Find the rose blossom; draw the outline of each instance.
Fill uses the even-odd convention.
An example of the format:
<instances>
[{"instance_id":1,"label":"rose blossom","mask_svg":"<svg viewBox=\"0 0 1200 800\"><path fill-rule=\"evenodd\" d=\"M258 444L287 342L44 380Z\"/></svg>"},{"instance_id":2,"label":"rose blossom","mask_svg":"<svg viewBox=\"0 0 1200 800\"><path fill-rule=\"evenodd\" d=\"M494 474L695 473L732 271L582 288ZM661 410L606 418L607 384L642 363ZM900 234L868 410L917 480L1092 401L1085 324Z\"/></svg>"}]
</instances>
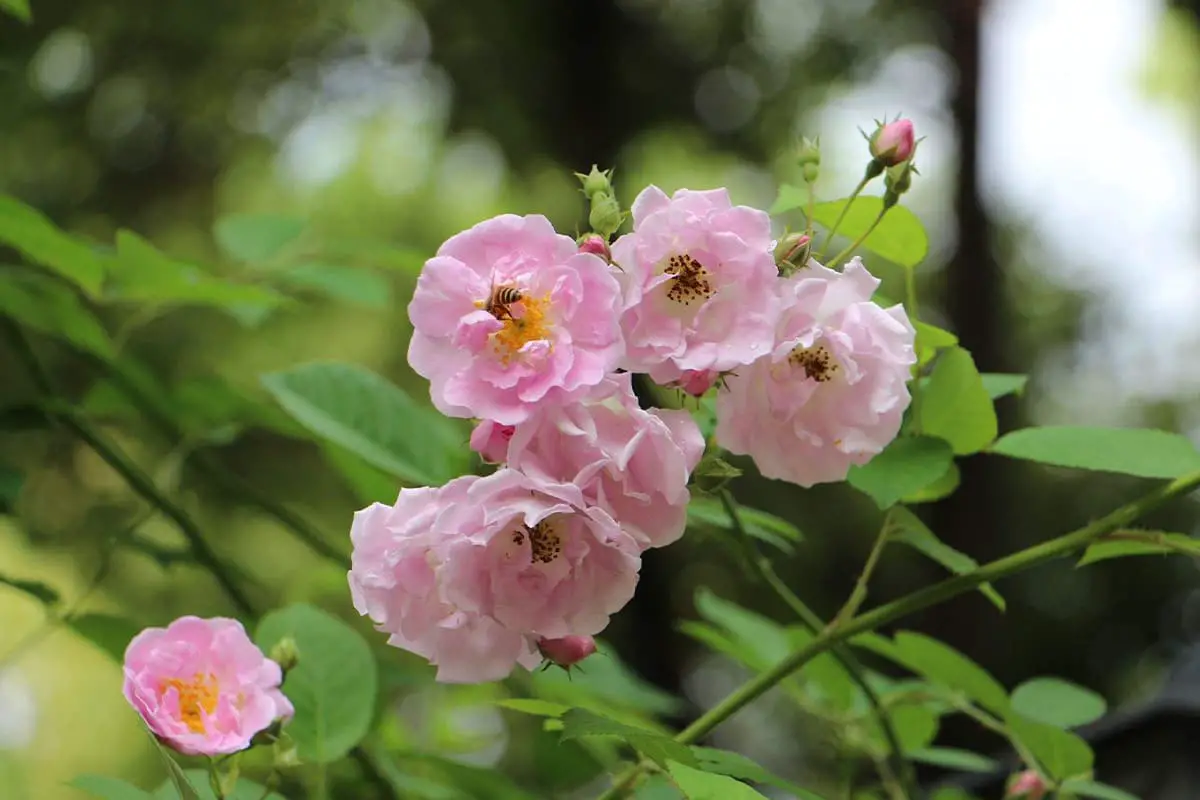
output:
<instances>
[{"instance_id":1,"label":"rose blossom","mask_svg":"<svg viewBox=\"0 0 1200 800\"><path fill-rule=\"evenodd\" d=\"M532 670L542 660L536 648L537 639L599 633L633 595L640 563L637 544L604 510L585 506L581 491L574 486L541 481L506 468L486 477L464 476L437 488L402 489L394 506L377 503L356 513L351 533L353 549L349 582L355 608L390 634L389 643L425 657L438 667L437 681L467 683L502 679L519 663Z\"/></svg>"},{"instance_id":2,"label":"rose blossom","mask_svg":"<svg viewBox=\"0 0 1200 800\"><path fill-rule=\"evenodd\" d=\"M225 755L248 748L254 735L270 726L276 719L292 717L293 706L281 692L282 670L252 643L239 621L224 618L204 619L185 615L164 628L148 628L133 638L125 653L123 694L155 734L179 752L190 755Z\"/></svg>"},{"instance_id":3,"label":"rose blossom","mask_svg":"<svg viewBox=\"0 0 1200 800\"><path fill-rule=\"evenodd\" d=\"M503 463L506 458L508 447L515 430L515 426L509 425L501 425L489 420L483 420L476 425L471 434L469 444L472 450L478 453L485 461L496 464Z\"/></svg>"},{"instance_id":4,"label":"rose blossom","mask_svg":"<svg viewBox=\"0 0 1200 800\"><path fill-rule=\"evenodd\" d=\"M579 253L574 240L555 232L546 217L503 215L480 223L446 241L424 267L408 310L414 329L407 357L414 370L430 380L433 404L447 416L485 418L512 425L526 418L535 405L572 399L601 381L615 366L624 349L616 313L620 290L607 262L592 253ZM507 303L498 289L514 298Z\"/></svg>"},{"instance_id":5,"label":"rose blossom","mask_svg":"<svg viewBox=\"0 0 1200 800\"><path fill-rule=\"evenodd\" d=\"M581 488L585 501L607 510L643 547L668 545L684 534L689 493L688 479L706 447L702 434L689 412L679 410L641 409L632 390L630 373L613 374L577 402L548 409L515 427L504 457L508 466L538 479L568 483ZM473 438L490 423L484 422L477 428Z\"/></svg>"},{"instance_id":6,"label":"rose blossom","mask_svg":"<svg viewBox=\"0 0 1200 800\"><path fill-rule=\"evenodd\" d=\"M645 372L662 384L677 382L685 371L713 370L724 371L749 363L766 352L779 314L775 286L778 276L768 214L762 211L731 204L726 190L699 191L679 190L670 199L654 185L640 193L632 207L634 231L619 238L612 246L614 260L624 271L617 274L624 290L625 308L620 321L628 347L622 366L632 372Z\"/></svg>"},{"instance_id":7,"label":"rose blossom","mask_svg":"<svg viewBox=\"0 0 1200 800\"><path fill-rule=\"evenodd\" d=\"M727 391L718 392L716 440L732 453L752 456L762 475L806 486L845 479L851 464L865 464L898 434L904 412L911 399L906 383L916 359L913 347L916 332L899 304L885 310L869 300L879 283L855 257L842 274L812 262L780 284L784 307L772 352L726 380Z\"/></svg>"}]
</instances>

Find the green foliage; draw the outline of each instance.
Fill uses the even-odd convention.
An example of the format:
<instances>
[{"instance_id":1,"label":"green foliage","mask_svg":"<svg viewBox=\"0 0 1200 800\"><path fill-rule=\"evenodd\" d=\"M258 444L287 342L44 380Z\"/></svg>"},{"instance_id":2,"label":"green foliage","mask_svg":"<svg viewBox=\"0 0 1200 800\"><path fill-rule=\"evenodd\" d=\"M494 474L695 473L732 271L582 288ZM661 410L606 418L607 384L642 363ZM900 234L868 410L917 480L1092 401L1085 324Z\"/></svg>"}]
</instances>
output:
<instances>
[{"instance_id":1,"label":"green foliage","mask_svg":"<svg viewBox=\"0 0 1200 800\"><path fill-rule=\"evenodd\" d=\"M200 796L196 787L192 784L191 780L172 755L160 741L149 730L144 728L147 735L153 743L156 751L168 773L168 782L173 788L179 800L200 800Z\"/></svg>"},{"instance_id":2,"label":"green foliage","mask_svg":"<svg viewBox=\"0 0 1200 800\"><path fill-rule=\"evenodd\" d=\"M38 211L9 196L0 194L0 243L6 244L21 252L31 261L52 271L69 281L92 297L99 295L105 274L101 260L94 250L59 229Z\"/></svg>"},{"instance_id":3,"label":"green foliage","mask_svg":"<svg viewBox=\"0 0 1200 800\"><path fill-rule=\"evenodd\" d=\"M683 632L704 642L739 662L758 670L766 669L785 657L793 646L787 631L777 623L717 596L706 588L699 588L695 596L696 611L712 625L689 622L682 623L680 627Z\"/></svg>"},{"instance_id":4,"label":"green foliage","mask_svg":"<svg viewBox=\"0 0 1200 800\"><path fill-rule=\"evenodd\" d=\"M1185 436L1153 429L1113 428L1074 426L1050 426L1023 429L1005 435L990 448L992 453L1062 467L1109 472L1148 478L1175 478L1200 469L1200 452Z\"/></svg>"},{"instance_id":5,"label":"green foliage","mask_svg":"<svg viewBox=\"0 0 1200 800\"><path fill-rule=\"evenodd\" d=\"M666 765L674 782L689 800L749 800L765 797L746 784L727 776L703 771L684 764L672 761Z\"/></svg>"},{"instance_id":6,"label":"green foliage","mask_svg":"<svg viewBox=\"0 0 1200 800\"><path fill-rule=\"evenodd\" d=\"M369 646L355 631L327 613L308 605L300 604L269 613L259 624L255 641L266 653L281 639L290 635L298 645L299 664L287 675L283 689L295 707L295 716L285 729L295 742L300 757L307 762L327 763L342 757L368 733L374 712L377 689L377 668Z\"/></svg>"},{"instance_id":7,"label":"green foliage","mask_svg":"<svg viewBox=\"0 0 1200 800\"><path fill-rule=\"evenodd\" d=\"M803 536L800 530L790 523L770 513L747 506L739 506L737 512L743 528L748 535L773 546L785 552L793 552L792 544L802 541ZM733 530L733 523L719 499L698 495L692 498L687 508L689 528L729 531Z\"/></svg>"},{"instance_id":8,"label":"green foliage","mask_svg":"<svg viewBox=\"0 0 1200 800\"><path fill-rule=\"evenodd\" d=\"M1029 680L1018 686L1011 695L1012 708L1032 720L1063 728L1076 727L1093 721L1104 715L1107 705L1103 697L1090 690L1060 679L1047 677Z\"/></svg>"},{"instance_id":9,"label":"green foliage","mask_svg":"<svg viewBox=\"0 0 1200 800\"><path fill-rule=\"evenodd\" d=\"M799 186L784 184L780 186L777 198L768 211L770 215L774 216L805 207L808 203L811 192L810 188L806 186Z\"/></svg>"},{"instance_id":10,"label":"green foliage","mask_svg":"<svg viewBox=\"0 0 1200 800\"><path fill-rule=\"evenodd\" d=\"M629 711L636 715L672 715L682 711L682 701L641 678L621 660L615 650L602 641L597 641L597 653L588 659L582 668L571 673L558 669L539 671L532 677L536 695L547 700L596 710Z\"/></svg>"},{"instance_id":11,"label":"green foliage","mask_svg":"<svg viewBox=\"0 0 1200 800\"><path fill-rule=\"evenodd\" d=\"M934 747L929 747L907 752L907 757L913 761L965 772L989 773L999 768L999 763L989 757L969 751L954 748Z\"/></svg>"},{"instance_id":12,"label":"green foliage","mask_svg":"<svg viewBox=\"0 0 1200 800\"><path fill-rule=\"evenodd\" d=\"M945 351L938 357L927 385L922 389L919 407L920 429L926 435L941 437L950 443L956 455L968 455L984 449L997 437L998 425L992 401L969 352L957 346Z\"/></svg>"},{"instance_id":13,"label":"green foliage","mask_svg":"<svg viewBox=\"0 0 1200 800\"><path fill-rule=\"evenodd\" d=\"M991 373L982 373L981 378L985 389L993 400L1012 394L1018 395L1022 394L1028 381L1028 375Z\"/></svg>"},{"instance_id":14,"label":"green foliage","mask_svg":"<svg viewBox=\"0 0 1200 800\"><path fill-rule=\"evenodd\" d=\"M390 304L390 284L384 277L375 272L354 268L314 262L306 262L273 271L270 276L273 281L286 287L316 292L335 300L354 304L373 309L386 309Z\"/></svg>"},{"instance_id":15,"label":"green foliage","mask_svg":"<svg viewBox=\"0 0 1200 800\"><path fill-rule=\"evenodd\" d=\"M51 587L41 582L14 578L0 574L0 585L6 585L30 596L48 606L54 606L58 604L60 597L57 591Z\"/></svg>"},{"instance_id":16,"label":"green foliage","mask_svg":"<svg viewBox=\"0 0 1200 800\"><path fill-rule=\"evenodd\" d=\"M892 660L933 683L954 691L990 710L1000 713L1007 712L1009 705L1008 696L1002 685L983 668L949 645L919 633L900 631L891 642L882 636L854 637L851 642Z\"/></svg>"},{"instance_id":17,"label":"green foliage","mask_svg":"<svg viewBox=\"0 0 1200 800\"><path fill-rule=\"evenodd\" d=\"M122 780L106 776L85 774L77 777L71 781L70 785L100 800L154 800L154 796L147 792Z\"/></svg>"},{"instance_id":18,"label":"green foliage","mask_svg":"<svg viewBox=\"0 0 1200 800\"><path fill-rule=\"evenodd\" d=\"M864 465L851 467L847 480L851 485L870 496L881 509L888 509L905 497L918 492L939 479L947 472L953 460L953 453L948 441L928 436L905 436L896 438L881 452Z\"/></svg>"},{"instance_id":19,"label":"green foliage","mask_svg":"<svg viewBox=\"0 0 1200 800\"><path fill-rule=\"evenodd\" d=\"M126 618L103 613L89 613L68 617L67 624L74 632L86 639L114 659L115 663L123 663L125 651L131 640L140 632L141 627Z\"/></svg>"},{"instance_id":20,"label":"green foliage","mask_svg":"<svg viewBox=\"0 0 1200 800\"><path fill-rule=\"evenodd\" d=\"M1013 737L1023 745L1042 765L1050 776L1059 780L1088 773L1092 769L1094 758L1092 750L1084 740L1075 734L1055 726L1037 722L1017 713L1008 713L1006 722Z\"/></svg>"},{"instance_id":21,"label":"green foliage","mask_svg":"<svg viewBox=\"0 0 1200 800\"><path fill-rule=\"evenodd\" d=\"M614 736L624 741L643 755L666 769L668 759L694 766L697 762L688 747L668 737L651 730L634 726L584 709L571 709L561 717L563 725L562 738L567 740L590 736Z\"/></svg>"},{"instance_id":22,"label":"green foliage","mask_svg":"<svg viewBox=\"0 0 1200 800\"><path fill-rule=\"evenodd\" d=\"M961 575L974 571L979 565L973 558L943 543L917 516L907 509L900 507L892 510L890 520L895 529L891 534L891 540L911 547L935 561L954 574ZM1003 612L1007 605L1003 598L990 583L982 583L978 590Z\"/></svg>"},{"instance_id":23,"label":"green foliage","mask_svg":"<svg viewBox=\"0 0 1200 800\"><path fill-rule=\"evenodd\" d=\"M214 228L214 237L222 252L229 258L251 264L257 264L277 257L303 234L307 224L302 220L285 216L265 214L236 214L220 218Z\"/></svg>"},{"instance_id":24,"label":"green foliage","mask_svg":"<svg viewBox=\"0 0 1200 800\"><path fill-rule=\"evenodd\" d=\"M939 729L939 714L932 709L923 705L902 705L888 710L898 740L904 753L923 749L933 741Z\"/></svg>"},{"instance_id":25,"label":"green foliage","mask_svg":"<svg viewBox=\"0 0 1200 800\"><path fill-rule=\"evenodd\" d=\"M936 480L928 484L921 489L902 498L905 503L916 504L934 502L950 495L958 488L961 480L961 473L956 463L952 462L946 471Z\"/></svg>"},{"instance_id":26,"label":"green foliage","mask_svg":"<svg viewBox=\"0 0 1200 800\"><path fill-rule=\"evenodd\" d=\"M922 321L918 320L913 324L916 331L915 348L918 358L918 362L922 367L931 360L939 351L958 345L958 338L952 333ZM883 300L877 297L877 301L884 305Z\"/></svg>"},{"instance_id":27,"label":"green foliage","mask_svg":"<svg viewBox=\"0 0 1200 800\"><path fill-rule=\"evenodd\" d=\"M75 291L61 281L42 274L23 274L19 273L0 275L0 313L35 330L64 341L84 351L103 357L111 357L116 351L106 330L90 309L85 306Z\"/></svg>"},{"instance_id":28,"label":"green foliage","mask_svg":"<svg viewBox=\"0 0 1200 800\"><path fill-rule=\"evenodd\" d=\"M1200 558L1200 540L1186 534L1157 531L1125 530L1115 532L1108 537L1090 545L1076 566L1082 566L1104 560L1122 557L1145 555L1158 555L1176 553Z\"/></svg>"},{"instance_id":29,"label":"green foliage","mask_svg":"<svg viewBox=\"0 0 1200 800\"><path fill-rule=\"evenodd\" d=\"M32 22L32 15L28 0L0 0L0 8L6 11L26 23Z\"/></svg>"},{"instance_id":30,"label":"green foliage","mask_svg":"<svg viewBox=\"0 0 1200 800\"><path fill-rule=\"evenodd\" d=\"M24 474L19 470L12 468L0 463L0 514L11 514L15 507L22 487L24 483Z\"/></svg>"},{"instance_id":31,"label":"green foliage","mask_svg":"<svg viewBox=\"0 0 1200 800\"><path fill-rule=\"evenodd\" d=\"M928 238L921 220L910 210L903 206L894 206L864 241L863 247L895 264L912 269L922 262L928 253ZM855 241L871 227L883 209L883 198L872 196L859 196L851 205L838 229L838 234ZM814 204L813 219L827 228L832 226L848 201L845 199Z\"/></svg>"},{"instance_id":32,"label":"green foliage","mask_svg":"<svg viewBox=\"0 0 1200 800\"><path fill-rule=\"evenodd\" d=\"M244 778L240 778L226 796L224 800L287 800L281 795L274 792L268 793L264 786ZM199 800L218 800L211 787L208 774L204 769L190 769L183 771ZM173 781L168 780L153 793L154 800L181 800L179 792Z\"/></svg>"},{"instance_id":33,"label":"green foliage","mask_svg":"<svg viewBox=\"0 0 1200 800\"><path fill-rule=\"evenodd\" d=\"M441 484L465 472L463 452L468 438L452 421L415 402L411 397L379 375L357 365L332 362L311 362L283 371L262 376L262 383L285 411L312 433L353 453L369 464L406 481L430 485Z\"/></svg>"},{"instance_id":34,"label":"green foliage","mask_svg":"<svg viewBox=\"0 0 1200 800\"><path fill-rule=\"evenodd\" d=\"M1136 796L1116 787L1086 779L1071 779L1063 782L1060 787L1060 792L1076 796L1094 798L1098 800L1140 800Z\"/></svg>"},{"instance_id":35,"label":"green foliage","mask_svg":"<svg viewBox=\"0 0 1200 800\"><path fill-rule=\"evenodd\" d=\"M638 784L633 793L634 800L687 800L675 785L663 773L650 776Z\"/></svg>"},{"instance_id":36,"label":"green foliage","mask_svg":"<svg viewBox=\"0 0 1200 800\"><path fill-rule=\"evenodd\" d=\"M812 792L775 775L762 767L751 759L738 753L709 747L693 746L691 749L701 770L741 780L778 788L798 798L806 799L816 797Z\"/></svg>"}]
</instances>

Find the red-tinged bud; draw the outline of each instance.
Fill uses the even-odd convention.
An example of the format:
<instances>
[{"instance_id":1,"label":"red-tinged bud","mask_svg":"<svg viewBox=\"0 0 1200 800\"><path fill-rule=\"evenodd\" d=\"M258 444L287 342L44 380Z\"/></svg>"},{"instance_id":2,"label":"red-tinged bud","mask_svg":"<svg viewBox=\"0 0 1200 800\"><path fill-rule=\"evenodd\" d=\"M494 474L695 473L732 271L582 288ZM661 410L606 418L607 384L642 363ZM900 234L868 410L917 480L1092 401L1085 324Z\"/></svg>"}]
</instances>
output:
<instances>
[{"instance_id":1,"label":"red-tinged bud","mask_svg":"<svg viewBox=\"0 0 1200 800\"><path fill-rule=\"evenodd\" d=\"M592 636L577 636L573 635L555 639L540 638L537 645L542 656L555 665L567 669L578 664L582 661L596 652L596 643Z\"/></svg>"},{"instance_id":2,"label":"red-tinged bud","mask_svg":"<svg viewBox=\"0 0 1200 800\"><path fill-rule=\"evenodd\" d=\"M915 136L913 124L910 120L901 118L889 123L879 125L869 141L871 155L885 167L892 167L907 161L912 157L915 147Z\"/></svg>"},{"instance_id":3,"label":"red-tinged bud","mask_svg":"<svg viewBox=\"0 0 1200 800\"><path fill-rule=\"evenodd\" d=\"M1035 770L1028 770L1011 777L1005 796L1006 800L1043 800L1049 788L1043 778Z\"/></svg>"},{"instance_id":4,"label":"red-tinged bud","mask_svg":"<svg viewBox=\"0 0 1200 800\"><path fill-rule=\"evenodd\" d=\"M782 273L787 274L797 268L806 267L810 256L811 244L811 238L808 234L794 233L784 237L775 250L775 259Z\"/></svg>"},{"instance_id":5,"label":"red-tinged bud","mask_svg":"<svg viewBox=\"0 0 1200 800\"><path fill-rule=\"evenodd\" d=\"M515 431L514 426L501 424L488 420L482 420L472 431L469 442L471 449L478 453L485 461L495 464L500 464L506 462L509 443Z\"/></svg>"},{"instance_id":6,"label":"red-tinged bud","mask_svg":"<svg viewBox=\"0 0 1200 800\"><path fill-rule=\"evenodd\" d=\"M720 372L713 370L684 370L682 377L675 383L681 390L694 397L701 397L711 389L721 378Z\"/></svg>"},{"instance_id":7,"label":"red-tinged bud","mask_svg":"<svg viewBox=\"0 0 1200 800\"><path fill-rule=\"evenodd\" d=\"M587 253L599 256L606 261L611 262L611 253L610 248L604 237L594 233L590 233L584 235L578 239L577 244L580 253Z\"/></svg>"}]
</instances>

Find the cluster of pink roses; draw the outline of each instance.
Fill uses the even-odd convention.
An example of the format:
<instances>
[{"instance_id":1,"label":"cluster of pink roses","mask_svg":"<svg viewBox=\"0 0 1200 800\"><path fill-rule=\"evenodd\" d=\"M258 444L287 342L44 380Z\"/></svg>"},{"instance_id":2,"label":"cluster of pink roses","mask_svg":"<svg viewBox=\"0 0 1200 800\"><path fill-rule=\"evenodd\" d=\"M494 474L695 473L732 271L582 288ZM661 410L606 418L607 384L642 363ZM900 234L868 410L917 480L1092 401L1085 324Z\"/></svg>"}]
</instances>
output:
<instances>
[{"instance_id":1,"label":"cluster of pink roses","mask_svg":"<svg viewBox=\"0 0 1200 800\"><path fill-rule=\"evenodd\" d=\"M705 451L704 437L688 411L640 408L631 383L635 372L698 396L718 387L716 444L752 458L764 475L804 485L844 479L851 465L865 463L897 435L908 400L915 331L900 306L884 310L870 300L878 283L856 258L841 273L811 261L781 277L767 213L731 203L725 190L677 192L672 198L651 185L632 206L633 230L611 244L595 234L578 242L556 232L544 216L501 215L454 236L425 265L408 311L414 327L409 353L411 366L430 381L433 404L447 416L479 419L470 446L500 468L487 477L465 476L435 488L404 489L394 505L375 504L356 513L352 527L353 565L348 577L355 607L390 635L389 642L436 663L440 682L475 682L504 678L517 663L530 668L560 649L559 639L597 635L634 594L643 550L670 544L684 533L691 475Z\"/></svg>"}]
</instances>

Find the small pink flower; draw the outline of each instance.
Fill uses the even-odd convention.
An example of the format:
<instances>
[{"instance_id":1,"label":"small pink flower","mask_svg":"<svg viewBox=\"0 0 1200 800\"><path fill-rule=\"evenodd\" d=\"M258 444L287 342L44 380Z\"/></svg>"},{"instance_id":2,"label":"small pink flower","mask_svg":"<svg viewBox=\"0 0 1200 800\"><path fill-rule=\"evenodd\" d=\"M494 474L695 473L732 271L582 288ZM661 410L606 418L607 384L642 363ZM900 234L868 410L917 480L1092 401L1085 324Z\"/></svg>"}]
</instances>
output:
<instances>
[{"instance_id":1,"label":"small pink flower","mask_svg":"<svg viewBox=\"0 0 1200 800\"><path fill-rule=\"evenodd\" d=\"M607 261L611 261L611 250L605 238L595 233L589 233L581 237L578 241L578 248L580 253L589 253L600 257Z\"/></svg>"},{"instance_id":2,"label":"small pink flower","mask_svg":"<svg viewBox=\"0 0 1200 800\"><path fill-rule=\"evenodd\" d=\"M879 283L855 257L842 274L815 263L780 283L784 308L772 353L726 379L727 390L718 394L716 441L733 453L752 456L762 475L806 486L845 479L851 465L866 463L898 434L904 412L911 400L907 385L914 360L914 329L901 305L885 310L869 300Z\"/></svg>"},{"instance_id":3,"label":"small pink flower","mask_svg":"<svg viewBox=\"0 0 1200 800\"><path fill-rule=\"evenodd\" d=\"M870 153L877 161L886 167L893 167L909 160L912 156L915 148L914 129L913 123L908 119L898 119L892 122L880 125L870 139Z\"/></svg>"},{"instance_id":4,"label":"small pink flower","mask_svg":"<svg viewBox=\"0 0 1200 800\"><path fill-rule=\"evenodd\" d=\"M606 261L589 253L579 253L573 240L555 232L546 217L505 215L485 221L449 239L425 265L408 309L414 329L407 356L414 370L430 380L433 404L447 416L487 418L505 424L516 424L529 416L536 405L570 400L601 381L615 366L624 349L617 318L620 290Z\"/></svg>"},{"instance_id":5,"label":"small pink flower","mask_svg":"<svg viewBox=\"0 0 1200 800\"><path fill-rule=\"evenodd\" d=\"M575 403L549 408L517 427L507 450L507 465L540 480L568 483L580 488L585 501L604 509L643 546L661 547L680 539L686 526L686 510L690 497L688 481L706 446L702 434L689 412L677 410L641 409L632 390L630 373L614 374Z\"/></svg>"},{"instance_id":6,"label":"small pink flower","mask_svg":"<svg viewBox=\"0 0 1200 800\"><path fill-rule=\"evenodd\" d=\"M538 651L544 658L560 667L569 668L579 663L596 652L596 644L594 638L590 636L569 636L556 639L540 639L537 643Z\"/></svg>"},{"instance_id":7,"label":"small pink flower","mask_svg":"<svg viewBox=\"0 0 1200 800\"><path fill-rule=\"evenodd\" d=\"M240 622L226 618L203 619L185 615L164 628L146 628L133 639L125 652L123 693L130 704L135 708L151 731L177 751L190 755L225 755L246 749L254 736L278 719L288 719L294 714L292 705L279 689L283 674L278 664L270 660L251 642Z\"/></svg>"},{"instance_id":8,"label":"small pink flower","mask_svg":"<svg viewBox=\"0 0 1200 800\"><path fill-rule=\"evenodd\" d=\"M767 213L731 203L725 189L701 191L679 190L671 199L653 185L640 194L632 206L634 230L618 239L612 248L624 291L625 309L620 321L628 347L622 366L630 371L648 373L655 381L665 384L677 382L685 371L728 370L751 362L766 352L780 311L775 288L778 273Z\"/></svg>"},{"instance_id":9,"label":"small pink flower","mask_svg":"<svg viewBox=\"0 0 1200 800\"><path fill-rule=\"evenodd\" d=\"M1011 778L1005 797L1012 800L1042 800L1048 791L1048 787L1044 779L1034 770L1027 770Z\"/></svg>"},{"instance_id":10,"label":"small pink flower","mask_svg":"<svg viewBox=\"0 0 1200 800\"><path fill-rule=\"evenodd\" d=\"M504 467L488 477L464 476L438 488L403 489L393 507L377 503L356 513L351 533L354 547L349 581L355 608L390 634L389 643L423 656L438 666L437 681L471 683L503 679L518 663L532 670L541 660L536 648L537 639L599 633L633 595L640 563L637 543L603 510L585 505L581 492L574 486L540 481Z\"/></svg>"},{"instance_id":11,"label":"small pink flower","mask_svg":"<svg viewBox=\"0 0 1200 800\"><path fill-rule=\"evenodd\" d=\"M676 384L684 392L695 397L700 397L707 393L711 388L721 377L721 373L715 370L686 370Z\"/></svg>"},{"instance_id":12,"label":"small pink flower","mask_svg":"<svg viewBox=\"0 0 1200 800\"><path fill-rule=\"evenodd\" d=\"M470 437L470 447L485 460L494 464L499 464L504 462L507 456L508 446L515 430L513 425L501 425L489 420L483 420L474 428Z\"/></svg>"}]
</instances>

